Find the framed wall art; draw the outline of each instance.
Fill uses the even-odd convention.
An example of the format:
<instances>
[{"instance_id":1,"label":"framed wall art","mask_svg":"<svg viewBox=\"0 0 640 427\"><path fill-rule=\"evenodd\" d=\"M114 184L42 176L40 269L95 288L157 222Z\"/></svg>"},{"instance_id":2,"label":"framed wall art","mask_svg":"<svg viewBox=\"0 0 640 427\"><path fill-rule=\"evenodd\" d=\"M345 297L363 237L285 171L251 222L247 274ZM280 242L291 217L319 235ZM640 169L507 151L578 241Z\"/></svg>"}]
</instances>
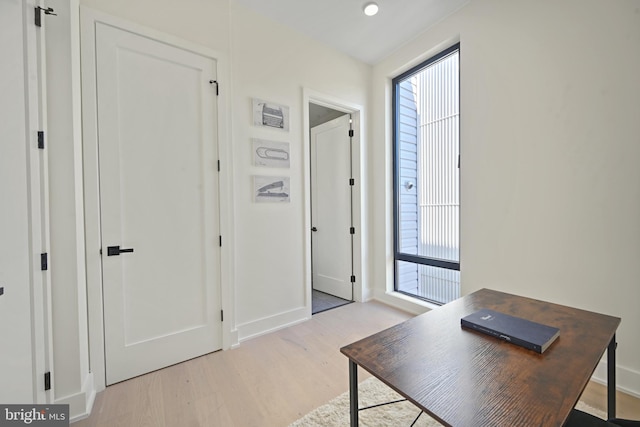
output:
<instances>
[{"instance_id":1,"label":"framed wall art","mask_svg":"<svg viewBox=\"0 0 640 427\"><path fill-rule=\"evenodd\" d=\"M290 168L290 146L288 142L281 142L265 140L256 138L252 138L253 158L253 163L255 166L259 166L279 168Z\"/></svg>"},{"instance_id":2,"label":"framed wall art","mask_svg":"<svg viewBox=\"0 0 640 427\"><path fill-rule=\"evenodd\" d=\"M275 103L253 98L253 124L257 126L275 128L289 132L289 124L290 118L289 111L289 107Z\"/></svg>"},{"instance_id":3,"label":"framed wall art","mask_svg":"<svg viewBox=\"0 0 640 427\"><path fill-rule=\"evenodd\" d=\"M286 203L290 202L290 177L276 176L259 176L255 175L253 180L254 202L259 203Z\"/></svg>"}]
</instances>

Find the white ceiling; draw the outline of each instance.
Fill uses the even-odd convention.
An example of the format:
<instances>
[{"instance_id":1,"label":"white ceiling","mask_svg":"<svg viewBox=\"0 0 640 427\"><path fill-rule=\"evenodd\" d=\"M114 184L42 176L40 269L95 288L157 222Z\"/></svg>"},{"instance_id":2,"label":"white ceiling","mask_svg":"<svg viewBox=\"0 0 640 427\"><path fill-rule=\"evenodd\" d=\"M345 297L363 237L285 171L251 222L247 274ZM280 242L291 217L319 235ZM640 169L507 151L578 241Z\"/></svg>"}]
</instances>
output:
<instances>
[{"instance_id":1,"label":"white ceiling","mask_svg":"<svg viewBox=\"0 0 640 427\"><path fill-rule=\"evenodd\" d=\"M366 63L375 64L387 56L399 47L459 8L470 0L375 0L380 7L378 14L372 17L366 17L362 11L364 4L372 0L234 0L238 3L293 29Z\"/></svg>"}]
</instances>

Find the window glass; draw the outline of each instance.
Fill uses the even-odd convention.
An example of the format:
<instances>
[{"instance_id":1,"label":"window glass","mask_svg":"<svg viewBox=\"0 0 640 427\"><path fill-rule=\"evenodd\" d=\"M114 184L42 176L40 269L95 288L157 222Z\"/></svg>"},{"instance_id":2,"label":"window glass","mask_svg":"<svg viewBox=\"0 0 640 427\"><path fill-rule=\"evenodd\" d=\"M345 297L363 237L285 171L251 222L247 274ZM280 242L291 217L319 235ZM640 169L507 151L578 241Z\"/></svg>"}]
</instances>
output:
<instances>
[{"instance_id":1,"label":"window glass","mask_svg":"<svg viewBox=\"0 0 640 427\"><path fill-rule=\"evenodd\" d=\"M393 80L394 97L394 175L396 290L437 303L445 303L459 297L459 239L459 216L460 206L459 183L459 46L457 45L437 55Z\"/></svg>"}]
</instances>

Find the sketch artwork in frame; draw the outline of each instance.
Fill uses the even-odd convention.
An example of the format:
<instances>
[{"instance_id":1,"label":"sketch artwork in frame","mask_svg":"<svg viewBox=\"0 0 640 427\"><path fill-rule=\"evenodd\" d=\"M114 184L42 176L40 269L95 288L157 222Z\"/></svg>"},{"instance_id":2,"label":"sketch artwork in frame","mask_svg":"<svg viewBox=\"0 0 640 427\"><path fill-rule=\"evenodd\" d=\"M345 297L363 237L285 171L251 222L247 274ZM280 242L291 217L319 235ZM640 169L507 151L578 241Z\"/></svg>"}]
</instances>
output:
<instances>
[{"instance_id":1,"label":"sketch artwork in frame","mask_svg":"<svg viewBox=\"0 0 640 427\"><path fill-rule=\"evenodd\" d=\"M260 126L269 127L283 130L289 132L289 107L282 105L253 98L253 125Z\"/></svg>"},{"instance_id":2,"label":"sketch artwork in frame","mask_svg":"<svg viewBox=\"0 0 640 427\"><path fill-rule=\"evenodd\" d=\"M260 176L256 175L253 182L254 192L254 202L259 203L286 203L290 202L290 177L266 176Z\"/></svg>"},{"instance_id":3,"label":"sketch artwork in frame","mask_svg":"<svg viewBox=\"0 0 640 427\"><path fill-rule=\"evenodd\" d=\"M271 141L254 138L252 140L254 166L261 166L279 168L290 168L290 145L286 142Z\"/></svg>"}]
</instances>

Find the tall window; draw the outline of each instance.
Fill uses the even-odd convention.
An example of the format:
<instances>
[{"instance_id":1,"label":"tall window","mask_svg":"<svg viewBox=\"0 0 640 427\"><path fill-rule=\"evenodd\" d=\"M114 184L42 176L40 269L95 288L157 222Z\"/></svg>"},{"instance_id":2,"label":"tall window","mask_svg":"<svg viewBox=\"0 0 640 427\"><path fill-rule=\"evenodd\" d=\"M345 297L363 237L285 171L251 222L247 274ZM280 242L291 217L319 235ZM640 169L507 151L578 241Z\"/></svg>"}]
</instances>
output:
<instances>
[{"instance_id":1,"label":"tall window","mask_svg":"<svg viewBox=\"0 0 640 427\"><path fill-rule=\"evenodd\" d=\"M395 290L438 304L443 304L460 297L459 219L459 45L455 45L397 77L393 81L394 159L394 198Z\"/></svg>"}]
</instances>

